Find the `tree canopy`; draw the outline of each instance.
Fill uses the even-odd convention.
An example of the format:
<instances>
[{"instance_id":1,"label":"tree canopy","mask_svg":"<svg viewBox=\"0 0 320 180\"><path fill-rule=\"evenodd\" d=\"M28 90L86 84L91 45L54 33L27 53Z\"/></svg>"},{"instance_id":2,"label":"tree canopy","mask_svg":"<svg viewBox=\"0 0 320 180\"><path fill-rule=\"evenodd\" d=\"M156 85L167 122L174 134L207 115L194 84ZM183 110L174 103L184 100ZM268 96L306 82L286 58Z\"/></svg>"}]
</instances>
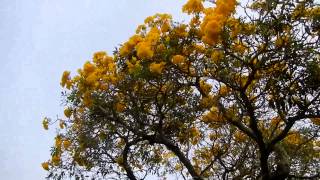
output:
<instances>
[{"instance_id":1,"label":"tree canopy","mask_svg":"<svg viewBox=\"0 0 320 180\"><path fill-rule=\"evenodd\" d=\"M146 18L144 24L138 26L136 33L110 55L105 52L96 52L91 61L86 62L72 78L68 70L63 73L61 86L65 88L63 95L65 102L65 117L57 120L60 127L55 138L55 143L51 150L52 158L42 164L50 179L60 179L71 176L77 179L148 179L152 178L203 179L313 179L320 178L320 48L319 44L320 26L320 6L314 0L261 0L253 1L219 0L208 2L200 0L188 0L182 8L183 12L190 15L190 21L183 23L174 21L169 14L157 14ZM45 129L56 121L45 118L42 123Z\"/></svg>"}]
</instances>

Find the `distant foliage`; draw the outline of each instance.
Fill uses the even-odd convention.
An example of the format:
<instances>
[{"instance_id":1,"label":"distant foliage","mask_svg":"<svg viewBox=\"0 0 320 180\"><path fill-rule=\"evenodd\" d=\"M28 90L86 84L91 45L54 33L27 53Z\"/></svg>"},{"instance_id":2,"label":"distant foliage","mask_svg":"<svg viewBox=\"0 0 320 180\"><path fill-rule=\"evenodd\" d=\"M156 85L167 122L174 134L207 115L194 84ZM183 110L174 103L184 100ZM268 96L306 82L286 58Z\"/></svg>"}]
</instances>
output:
<instances>
[{"instance_id":1,"label":"distant foliage","mask_svg":"<svg viewBox=\"0 0 320 180\"><path fill-rule=\"evenodd\" d=\"M146 18L144 24L137 28L136 33L110 55L105 52L96 52L91 61L86 62L76 75L71 76L69 70L63 73L61 84L65 89L64 95L66 104L64 112L65 118L58 120L59 128L51 152L52 158L41 165L48 171L48 179L66 179L70 176L80 179L148 179L152 178L163 179L167 177L181 179L285 179L320 179L320 45L319 41L320 27L320 6L312 0L259 0L255 1L217 0L211 3L200 0L189 0L181 9L192 17L188 23L177 23L167 14L158 14ZM54 123L51 119L45 118L42 125L46 129Z\"/></svg>"}]
</instances>

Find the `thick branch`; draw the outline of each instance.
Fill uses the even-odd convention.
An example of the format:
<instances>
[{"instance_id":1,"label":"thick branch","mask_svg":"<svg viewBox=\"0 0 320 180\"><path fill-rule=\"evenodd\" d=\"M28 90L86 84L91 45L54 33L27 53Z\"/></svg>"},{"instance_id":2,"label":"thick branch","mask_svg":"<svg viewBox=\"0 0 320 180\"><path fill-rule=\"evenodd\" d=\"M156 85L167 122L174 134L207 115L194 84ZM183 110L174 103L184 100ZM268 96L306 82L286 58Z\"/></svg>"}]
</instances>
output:
<instances>
[{"instance_id":1,"label":"thick branch","mask_svg":"<svg viewBox=\"0 0 320 180\"><path fill-rule=\"evenodd\" d=\"M203 179L195 170L189 159L188 159L180 149L178 146L168 139L162 136L151 136L145 135L144 138L150 142L150 144L156 143L165 145L167 149L168 149L174 153L179 159L181 163L185 166L190 174L194 180L201 180Z\"/></svg>"},{"instance_id":2,"label":"thick branch","mask_svg":"<svg viewBox=\"0 0 320 180\"><path fill-rule=\"evenodd\" d=\"M127 144L124 149L122 154L123 158L123 167L125 170L129 179L132 180L137 180L137 179L134 174L131 167L128 162L128 155L130 147L131 144Z\"/></svg>"}]
</instances>

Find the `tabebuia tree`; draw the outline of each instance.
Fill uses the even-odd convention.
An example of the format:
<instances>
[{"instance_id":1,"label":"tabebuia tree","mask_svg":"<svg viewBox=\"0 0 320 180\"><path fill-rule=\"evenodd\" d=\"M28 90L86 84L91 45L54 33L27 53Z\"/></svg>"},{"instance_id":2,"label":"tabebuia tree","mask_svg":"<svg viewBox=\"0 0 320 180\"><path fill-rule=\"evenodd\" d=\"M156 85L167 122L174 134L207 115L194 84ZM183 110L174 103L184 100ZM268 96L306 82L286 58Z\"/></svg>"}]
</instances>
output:
<instances>
[{"instance_id":1,"label":"tabebuia tree","mask_svg":"<svg viewBox=\"0 0 320 180\"><path fill-rule=\"evenodd\" d=\"M58 120L60 125L51 152L52 158L42 164L50 179L62 179L69 176L78 179L163 179L167 178L186 179L280 179L320 179L320 9L319 4L312 0L260 0L254 1L218 0L214 2L205 2L201 0L188 0L181 10L191 16L187 23L174 22L169 14L158 14L146 18L144 24L138 27L135 34L118 48L110 56L105 52L96 52L92 60L85 63L72 78L67 70L63 74L61 84L65 89L63 95L65 102L65 117ZM46 117L42 123L46 129L53 121Z\"/></svg>"}]
</instances>

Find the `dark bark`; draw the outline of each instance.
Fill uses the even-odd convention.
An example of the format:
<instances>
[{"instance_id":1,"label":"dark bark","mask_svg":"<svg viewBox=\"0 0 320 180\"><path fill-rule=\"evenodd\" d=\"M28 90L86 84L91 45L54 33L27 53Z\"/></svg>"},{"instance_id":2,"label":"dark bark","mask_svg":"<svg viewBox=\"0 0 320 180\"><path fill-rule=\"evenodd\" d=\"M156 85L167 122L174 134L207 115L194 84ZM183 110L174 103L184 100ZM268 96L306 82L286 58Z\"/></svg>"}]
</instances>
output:
<instances>
[{"instance_id":1,"label":"dark bark","mask_svg":"<svg viewBox=\"0 0 320 180\"><path fill-rule=\"evenodd\" d=\"M150 144L156 143L165 145L167 149L171 151L178 157L180 161L187 169L189 173L192 177L195 180L201 180L203 179L195 170L189 159L188 159L180 149L178 146L168 139L162 136L147 136L147 135L143 137L150 142Z\"/></svg>"},{"instance_id":2,"label":"dark bark","mask_svg":"<svg viewBox=\"0 0 320 180\"><path fill-rule=\"evenodd\" d=\"M124 149L122 154L123 158L123 167L125 170L127 174L127 177L131 180L137 180L137 179L134 174L131 167L130 166L128 162L128 156L130 145L127 144Z\"/></svg>"}]
</instances>

